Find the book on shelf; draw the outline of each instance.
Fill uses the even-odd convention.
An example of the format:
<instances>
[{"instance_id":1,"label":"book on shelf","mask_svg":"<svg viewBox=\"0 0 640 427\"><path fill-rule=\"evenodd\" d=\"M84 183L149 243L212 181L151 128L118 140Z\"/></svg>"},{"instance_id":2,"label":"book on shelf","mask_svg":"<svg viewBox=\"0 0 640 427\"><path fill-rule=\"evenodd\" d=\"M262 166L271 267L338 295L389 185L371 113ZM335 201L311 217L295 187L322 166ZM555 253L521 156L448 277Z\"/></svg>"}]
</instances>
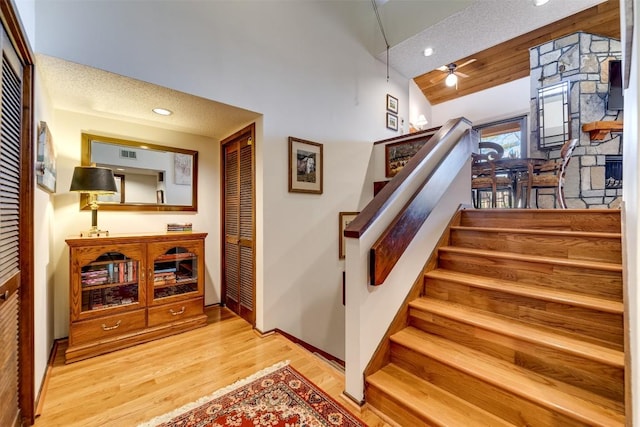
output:
<instances>
[{"instance_id":1,"label":"book on shelf","mask_svg":"<svg viewBox=\"0 0 640 427\"><path fill-rule=\"evenodd\" d=\"M195 257L195 254L194 254L190 252L183 252L179 253L174 253L164 254L159 256L154 260L157 262L170 261L186 259Z\"/></svg>"},{"instance_id":2,"label":"book on shelf","mask_svg":"<svg viewBox=\"0 0 640 427\"><path fill-rule=\"evenodd\" d=\"M181 232L192 231L192 223L168 223L167 226L167 231L170 232L174 231L175 232Z\"/></svg>"}]
</instances>

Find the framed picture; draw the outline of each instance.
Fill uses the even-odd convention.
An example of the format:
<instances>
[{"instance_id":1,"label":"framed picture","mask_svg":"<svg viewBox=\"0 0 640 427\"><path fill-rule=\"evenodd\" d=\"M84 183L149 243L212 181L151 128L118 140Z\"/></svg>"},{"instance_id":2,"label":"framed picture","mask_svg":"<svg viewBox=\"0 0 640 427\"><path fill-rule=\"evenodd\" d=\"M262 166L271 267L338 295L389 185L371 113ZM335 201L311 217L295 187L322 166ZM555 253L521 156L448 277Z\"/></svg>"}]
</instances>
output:
<instances>
[{"instance_id":1,"label":"framed picture","mask_svg":"<svg viewBox=\"0 0 640 427\"><path fill-rule=\"evenodd\" d=\"M115 183L118 190L115 194L105 194L97 196L97 201L103 203L114 203L118 204L121 203L125 203L125 175L119 174L114 174Z\"/></svg>"},{"instance_id":2,"label":"framed picture","mask_svg":"<svg viewBox=\"0 0 640 427\"><path fill-rule=\"evenodd\" d=\"M289 137L289 192L294 192L318 194L322 194L323 190L323 145L319 143L313 142L292 137Z\"/></svg>"},{"instance_id":3,"label":"framed picture","mask_svg":"<svg viewBox=\"0 0 640 427\"><path fill-rule=\"evenodd\" d=\"M38 127L36 170L36 181L38 186L50 193L55 193L56 189L56 165L54 148L50 133L46 122L40 120Z\"/></svg>"},{"instance_id":4,"label":"framed picture","mask_svg":"<svg viewBox=\"0 0 640 427\"><path fill-rule=\"evenodd\" d=\"M192 156L187 154L174 153L174 160L175 184L180 185L191 185L192 165Z\"/></svg>"},{"instance_id":5,"label":"framed picture","mask_svg":"<svg viewBox=\"0 0 640 427\"><path fill-rule=\"evenodd\" d=\"M398 120L397 115L388 112L386 118L386 127L389 129L396 131L398 130Z\"/></svg>"},{"instance_id":6,"label":"framed picture","mask_svg":"<svg viewBox=\"0 0 640 427\"><path fill-rule=\"evenodd\" d=\"M424 137L419 140L410 142L402 141L385 145L385 177L394 177L406 164L431 138L439 129L438 127L424 131Z\"/></svg>"},{"instance_id":7,"label":"framed picture","mask_svg":"<svg viewBox=\"0 0 640 427\"><path fill-rule=\"evenodd\" d=\"M339 212L339 258L344 260L345 256L345 242L344 231L347 226L360 212Z\"/></svg>"},{"instance_id":8,"label":"framed picture","mask_svg":"<svg viewBox=\"0 0 640 427\"><path fill-rule=\"evenodd\" d=\"M394 97L389 94L387 94L387 100L386 105L387 111L397 114L398 112L398 99Z\"/></svg>"}]
</instances>

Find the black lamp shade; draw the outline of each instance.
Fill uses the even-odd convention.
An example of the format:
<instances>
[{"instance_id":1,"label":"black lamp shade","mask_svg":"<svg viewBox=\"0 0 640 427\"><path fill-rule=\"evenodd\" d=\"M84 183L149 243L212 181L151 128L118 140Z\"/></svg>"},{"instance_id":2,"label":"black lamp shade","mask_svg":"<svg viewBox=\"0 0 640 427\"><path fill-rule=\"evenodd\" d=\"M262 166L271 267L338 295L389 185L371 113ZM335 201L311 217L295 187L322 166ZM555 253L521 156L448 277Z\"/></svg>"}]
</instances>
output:
<instances>
[{"instance_id":1,"label":"black lamp shade","mask_svg":"<svg viewBox=\"0 0 640 427\"><path fill-rule=\"evenodd\" d=\"M112 170L107 168L99 167L82 166L78 167L75 167L70 188L70 191L73 191L85 193L102 194L114 193L118 191Z\"/></svg>"}]
</instances>

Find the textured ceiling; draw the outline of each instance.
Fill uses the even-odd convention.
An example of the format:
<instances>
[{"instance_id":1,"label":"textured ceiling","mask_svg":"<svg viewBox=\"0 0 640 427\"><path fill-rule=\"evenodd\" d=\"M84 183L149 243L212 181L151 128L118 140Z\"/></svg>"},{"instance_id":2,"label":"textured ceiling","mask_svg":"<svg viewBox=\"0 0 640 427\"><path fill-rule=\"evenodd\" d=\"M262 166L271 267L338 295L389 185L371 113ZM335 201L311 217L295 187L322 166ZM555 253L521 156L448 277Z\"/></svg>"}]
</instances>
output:
<instances>
[{"instance_id":1,"label":"textured ceiling","mask_svg":"<svg viewBox=\"0 0 640 427\"><path fill-rule=\"evenodd\" d=\"M254 120L260 115L253 112L134 79L87 66L44 55L36 54L36 65L55 108L131 122L219 139L223 139L242 126ZM161 116L152 112L155 107L167 108L174 113L170 116Z\"/></svg>"}]
</instances>

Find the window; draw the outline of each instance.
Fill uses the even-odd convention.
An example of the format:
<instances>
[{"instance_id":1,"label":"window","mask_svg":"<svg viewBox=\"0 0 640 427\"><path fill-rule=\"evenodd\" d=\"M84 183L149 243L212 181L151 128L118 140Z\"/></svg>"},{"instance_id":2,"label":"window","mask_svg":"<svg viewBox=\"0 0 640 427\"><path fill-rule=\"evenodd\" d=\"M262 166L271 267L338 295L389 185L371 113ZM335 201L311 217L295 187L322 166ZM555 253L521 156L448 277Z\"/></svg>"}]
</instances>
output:
<instances>
[{"instance_id":1,"label":"window","mask_svg":"<svg viewBox=\"0 0 640 427\"><path fill-rule=\"evenodd\" d=\"M514 158L527 157L527 139L526 116L512 118L489 123L474 127L479 135L480 141L487 141L494 142L500 145L504 148L504 156Z\"/></svg>"}]
</instances>

